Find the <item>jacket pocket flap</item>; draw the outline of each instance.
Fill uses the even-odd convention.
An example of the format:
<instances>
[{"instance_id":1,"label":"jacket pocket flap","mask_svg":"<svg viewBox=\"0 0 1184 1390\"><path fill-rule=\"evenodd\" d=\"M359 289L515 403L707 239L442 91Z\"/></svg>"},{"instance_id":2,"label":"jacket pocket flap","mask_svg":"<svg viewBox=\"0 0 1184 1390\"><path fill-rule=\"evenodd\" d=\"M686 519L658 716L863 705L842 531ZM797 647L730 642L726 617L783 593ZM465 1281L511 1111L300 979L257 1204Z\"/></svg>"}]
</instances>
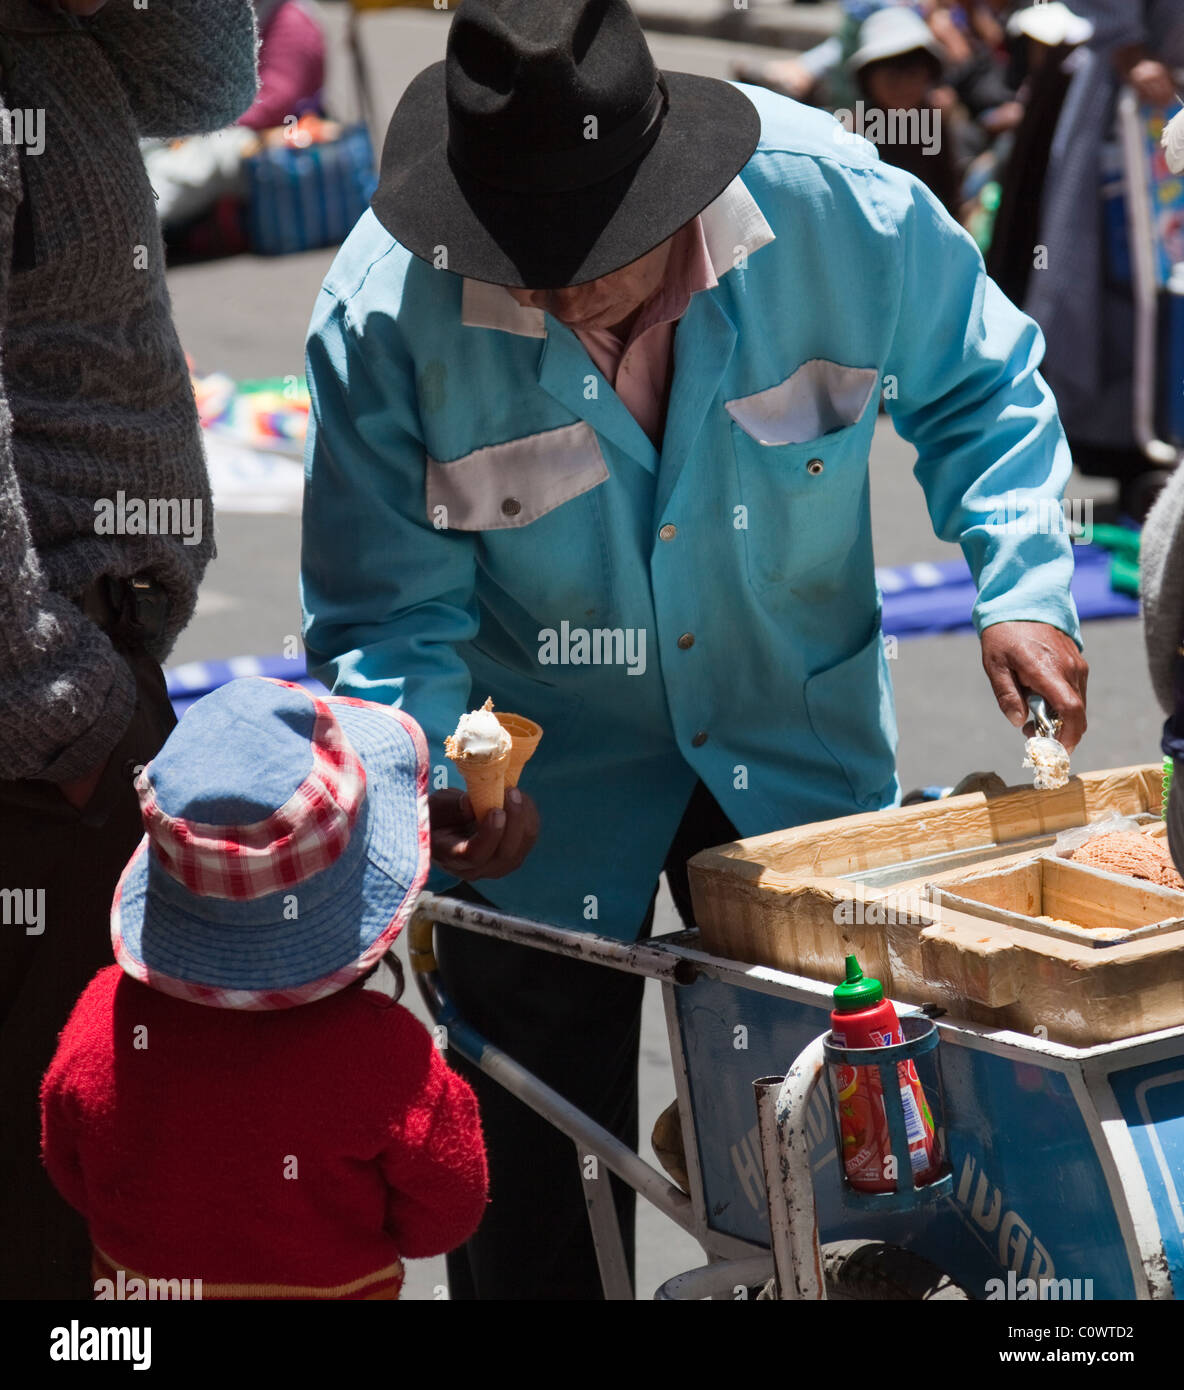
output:
<instances>
[{"instance_id":1,"label":"jacket pocket flap","mask_svg":"<svg viewBox=\"0 0 1184 1390\"><path fill-rule=\"evenodd\" d=\"M725 402L727 411L745 432L762 444L775 445L803 443L851 425L861 418L878 384L878 371L874 368L849 367L824 359L812 359L801 366L783 381L754 394Z\"/></svg>"},{"instance_id":2,"label":"jacket pocket flap","mask_svg":"<svg viewBox=\"0 0 1184 1390\"><path fill-rule=\"evenodd\" d=\"M445 508L444 523L447 528L477 531L522 527L605 481L610 476L595 432L586 421L579 422L482 448L449 462L427 458L427 506L429 520L436 521L439 506Z\"/></svg>"}]
</instances>

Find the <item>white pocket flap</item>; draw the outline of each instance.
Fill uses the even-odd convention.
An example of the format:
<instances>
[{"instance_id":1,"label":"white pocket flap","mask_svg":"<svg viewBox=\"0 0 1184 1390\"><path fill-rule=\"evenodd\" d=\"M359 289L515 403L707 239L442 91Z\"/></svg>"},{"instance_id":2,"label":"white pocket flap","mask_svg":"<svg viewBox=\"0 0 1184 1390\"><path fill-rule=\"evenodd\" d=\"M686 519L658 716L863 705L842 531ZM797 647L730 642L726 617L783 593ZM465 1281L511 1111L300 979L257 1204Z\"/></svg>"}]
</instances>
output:
<instances>
[{"instance_id":1,"label":"white pocket flap","mask_svg":"<svg viewBox=\"0 0 1184 1390\"><path fill-rule=\"evenodd\" d=\"M849 367L824 359L812 359L801 366L783 381L755 394L725 402L726 409L740 427L761 444L771 445L804 443L853 424L862 416L878 384L878 371L874 368Z\"/></svg>"},{"instance_id":2,"label":"white pocket flap","mask_svg":"<svg viewBox=\"0 0 1184 1390\"><path fill-rule=\"evenodd\" d=\"M445 507L444 524L449 528L475 532L526 526L558 506L598 486L610 476L595 431L586 421L579 422L482 448L449 462L427 459L427 504L429 520L436 521L438 507Z\"/></svg>"}]
</instances>

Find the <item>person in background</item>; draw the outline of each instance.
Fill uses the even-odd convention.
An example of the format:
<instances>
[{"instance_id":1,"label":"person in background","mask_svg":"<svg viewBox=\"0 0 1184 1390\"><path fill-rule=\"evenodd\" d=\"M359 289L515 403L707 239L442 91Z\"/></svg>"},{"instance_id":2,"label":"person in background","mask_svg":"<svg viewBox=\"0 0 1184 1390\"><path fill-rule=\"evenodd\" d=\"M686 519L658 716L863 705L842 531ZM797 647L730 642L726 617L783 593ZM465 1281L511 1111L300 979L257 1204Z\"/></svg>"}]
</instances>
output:
<instances>
[{"instance_id":1,"label":"person in background","mask_svg":"<svg viewBox=\"0 0 1184 1390\"><path fill-rule=\"evenodd\" d=\"M960 164L953 137L957 119L947 104L944 110L933 99L942 82L944 51L920 17L905 7L890 7L874 13L860 29L860 46L848 61L865 110L895 117L917 115L917 121L895 120L882 131L869 120L855 124L855 129L872 140L885 162L906 170L927 185L956 219L960 210Z\"/></svg>"},{"instance_id":2,"label":"person in background","mask_svg":"<svg viewBox=\"0 0 1184 1390\"><path fill-rule=\"evenodd\" d=\"M208 215L221 199L243 195L242 160L255 144L257 132L278 127L308 112L318 112L325 75L326 44L323 29L315 14L298 0L253 0L260 37L258 97L230 128L173 141L148 140L143 143L144 158L157 199L157 213L171 241L191 225Z\"/></svg>"},{"instance_id":3,"label":"person in background","mask_svg":"<svg viewBox=\"0 0 1184 1390\"><path fill-rule=\"evenodd\" d=\"M1023 304L1033 270L1034 250L1039 241L1040 204L1058 119L1073 76L1072 53L1092 36L1094 26L1057 0L1018 9L1008 20L1008 37L1012 58L1012 73L1025 112L1016 133L1011 151L1000 178L1000 197L986 259L988 271L1012 301Z\"/></svg>"},{"instance_id":4,"label":"person in background","mask_svg":"<svg viewBox=\"0 0 1184 1390\"><path fill-rule=\"evenodd\" d=\"M254 0L260 39L259 62L259 90L255 103L239 118L238 125L255 131L284 125L285 119L318 105L325 78L326 43L323 29L317 16L299 0Z\"/></svg>"},{"instance_id":5,"label":"person in background","mask_svg":"<svg viewBox=\"0 0 1184 1390\"><path fill-rule=\"evenodd\" d=\"M804 54L760 62L733 63L733 75L803 101L823 104L841 113L859 102L885 112L929 110L939 114L941 144L882 139L869 132L886 161L907 169L932 187L955 217L961 213L963 176L974 158L985 155L993 169L992 145L1018 126L1023 110L1006 81L991 35L1002 32L992 12L977 6L936 4L933 0L889 4L882 0L847 0L839 33ZM981 170L977 182L988 176Z\"/></svg>"},{"instance_id":6,"label":"person in background","mask_svg":"<svg viewBox=\"0 0 1184 1390\"><path fill-rule=\"evenodd\" d=\"M171 317L153 195L138 151L139 134L177 135L225 126L251 105L256 92L254 15L248 0L68 1L62 5L0 0L0 90L14 135L0 146L0 783L0 1298L89 1297L89 1247L84 1224L53 1191L39 1159L37 1088L72 1003L109 954L108 907L119 873L142 832L132 779L175 723L160 667L194 610L197 589L213 549L209 490L192 387Z\"/></svg>"},{"instance_id":7,"label":"person in background","mask_svg":"<svg viewBox=\"0 0 1184 1390\"><path fill-rule=\"evenodd\" d=\"M970 119L960 129L965 157L983 152L995 140L1018 127L1024 110L1005 76L1004 33L995 5L954 0L934 0L926 11L926 23L946 54L943 90L935 97L939 107L947 111L960 102Z\"/></svg>"},{"instance_id":8,"label":"person in background","mask_svg":"<svg viewBox=\"0 0 1184 1390\"><path fill-rule=\"evenodd\" d=\"M1037 244L1044 249L1041 265L1030 273L1024 308L1040 324L1046 339L1045 373L1055 393L1076 464L1082 473L1118 479L1120 508L1139 521L1146 511L1149 464L1135 440L1133 421L1133 305L1129 287L1116 282L1108 263L1100 198L1104 148L1111 139L1117 91L1126 82L1146 105L1177 109L1171 69L1184 66L1184 0L1073 0L1073 11L1094 24L1092 37L1074 54L1074 71L1053 138L1040 208Z\"/></svg>"},{"instance_id":9,"label":"person in background","mask_svg":"<svg viewBox=\"0 0 1184 1390\"><path fill-rule=\"evenodd\" d=\"M1184 471L1177 469L1154 503L1143 526L1140 553L1140 587L1145 641L1153 691L1166 717L1161 744L1163 755L1172 762L1171 789L1166 812L1169 846L1176 868L1184 875Z\"/></svg>"},{"instance_id":10,"label":"person in background","mask_svg":"<svg viewBox=\"0 0 1184 1390\"><path fill-rule=\"evenodd\" d=\"M385 987L378 970L414 909L429 868L429 755L422 731L406 714L365 701L315 697L288 682L246 677L197 701L137 782L147 835L127 865L111 908L111 938L116 958L89 983L67 1024L42 1088L44 1161L60 1192L89 1222L96 1294L108 1297L132 1278L173 1280L209 1299L396 1299L404 1279L403 1259L443 1254L473 1234L486 1208L487 1166L476 1102L469 1086L447 1067L427 1030Z\"/></svg>"}]
</instances>

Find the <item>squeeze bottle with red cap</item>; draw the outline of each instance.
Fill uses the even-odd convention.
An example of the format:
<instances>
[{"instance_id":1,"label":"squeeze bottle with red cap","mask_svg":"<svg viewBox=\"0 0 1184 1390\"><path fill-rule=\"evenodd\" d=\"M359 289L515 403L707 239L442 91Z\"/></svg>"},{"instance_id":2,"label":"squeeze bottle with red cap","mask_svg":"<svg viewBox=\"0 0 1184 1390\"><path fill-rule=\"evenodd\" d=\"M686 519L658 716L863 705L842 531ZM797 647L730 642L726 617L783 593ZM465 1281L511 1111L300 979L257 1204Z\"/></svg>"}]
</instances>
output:
<instances>
[{"instance_id":1,"label":"squeeze bottle with red cap","mask_svg":"<svg viewBox=\"0 0 1184 1390\"><path fill-rule=\"evenodd\" d=\"M907 1179L898 1187L889 1160L892 1149L879 1068L868 1066L830 1065L837 1106L845 1172L851 1187L870 1192L909 1190ZM893 1004L884 998L881 982L864 976L854 954L845 958L846 980L834 990L834 1009L831 1015L831 1042L840 1047L856 1049L893 1045L905 1041ZM933 1121L912 1059L897 1065L911 1164L918 1184L925 1184L939 1176L940 1164Z\"/></svg>"}]
</instances>

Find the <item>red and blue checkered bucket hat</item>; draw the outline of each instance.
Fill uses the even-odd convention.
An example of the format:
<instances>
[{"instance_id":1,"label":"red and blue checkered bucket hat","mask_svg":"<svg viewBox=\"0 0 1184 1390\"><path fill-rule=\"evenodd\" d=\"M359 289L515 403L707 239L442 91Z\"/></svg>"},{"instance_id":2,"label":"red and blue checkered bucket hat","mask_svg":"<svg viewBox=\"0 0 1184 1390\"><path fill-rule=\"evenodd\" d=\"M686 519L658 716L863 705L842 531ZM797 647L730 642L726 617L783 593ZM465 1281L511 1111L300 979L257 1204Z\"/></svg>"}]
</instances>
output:
<instances>
[{"instance_id":1,"label":"red and blue checkered bucket hat","mask_svg":"<svg viewBox=\"0 0 1184 1390\"><path fill-rule=\"evenodd\" d=\"M136 783L147 834L124 869L111 908L115 957L126 973L160 991L213 1007L264 1010L301 1005L338 991L366 974L392 944L413 909L429 869L428 752L421 728L401 710L344 697L316 697L288 682L251 678L232 681L194 704Z\"/></svg>"}]
</instances>

